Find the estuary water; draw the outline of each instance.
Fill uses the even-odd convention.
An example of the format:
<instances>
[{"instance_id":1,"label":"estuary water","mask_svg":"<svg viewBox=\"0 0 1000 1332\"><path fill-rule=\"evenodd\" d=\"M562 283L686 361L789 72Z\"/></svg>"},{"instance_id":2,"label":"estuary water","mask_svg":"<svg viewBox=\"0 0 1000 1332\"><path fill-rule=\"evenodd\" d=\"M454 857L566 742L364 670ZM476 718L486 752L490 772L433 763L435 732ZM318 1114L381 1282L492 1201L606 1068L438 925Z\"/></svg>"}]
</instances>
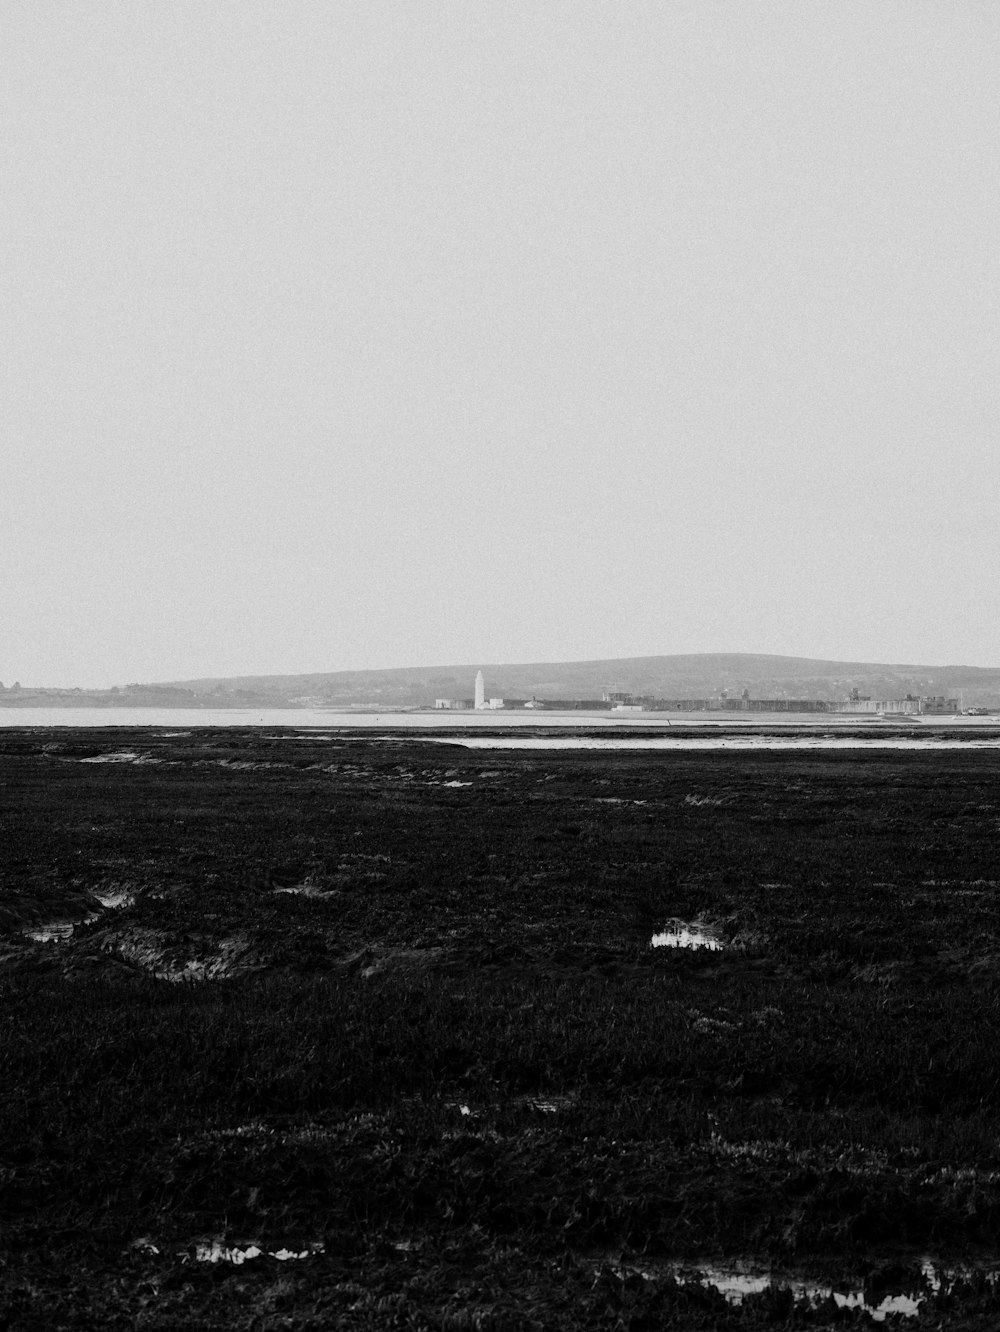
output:
<instances>
[{"instance_id":1,"label":"estuary water","mask_svg":"<svg viewBox=\"0 0 1000 1332\"><path fill-rule=\"evenodd\" d=\"M891 1315L915 1318L931 1297L966 1284L978 1285L988 1290L996 1290L1000 1273L993 1267L950 1267L930 1257L925 1257L909 1271L901 1270L886 1281L866 1283L859 1281L833 1285L810 1279L800 1273L759 1269L747 1264L720 1266L711 1263L686 1265L668 1264L654 1270L622 1268L623 1272L635 1271L648 1280L670 1273L681 1284L699 1284L717 1289L731 1305L741 1305L747 1296L760 1293L769 1288L790 1290L795 1298L816 1307L830 1301L838 1308L863 1310L873 1322L883 1322Z\"/></svg>"},{"instance_id":2,"label":"estuary water","mask_svg":"<svg viewBox=\"0 0 1000 1332\"><path fill-rule=\"evenodd\" d=\"M1000 736L965 738L929 735L912 737L876 733L870 736L853 736L793 734L779 736L746 734L742 735L585 737L571 736L494 736L449 738L447 742L474 749L559 750L722 750L941 750L1000 749Z\"/></svg>"},{"instance_id":3,"label":"estuary water","mask_svg":"<svg viewBox=\"0 0 1000 1332\"><path fill-rule=\"evenodd\" d=\"M81 708L4 708L0 708L0 728L155 728L167 737L205 728L263 728L316 733L412 730L423 739L446 740L472 748L507 749L655 750L752 749L1000 749L1000 718L911 718L900 724L850 715L807 716L784 714L731 715L678 713L610 714L572 712L537 712L350 711L327 708L279 709ZM559 734L538 734L555 728Z\"/></svg>"}]
</instances>

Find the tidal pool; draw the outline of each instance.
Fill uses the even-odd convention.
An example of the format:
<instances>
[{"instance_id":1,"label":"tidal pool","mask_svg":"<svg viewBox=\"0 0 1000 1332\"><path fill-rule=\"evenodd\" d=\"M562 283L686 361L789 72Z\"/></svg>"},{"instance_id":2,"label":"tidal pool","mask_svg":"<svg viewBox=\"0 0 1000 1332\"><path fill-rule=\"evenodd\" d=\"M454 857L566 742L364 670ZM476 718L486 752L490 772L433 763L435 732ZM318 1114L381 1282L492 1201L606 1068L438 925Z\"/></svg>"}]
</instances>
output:
<instances>
[{"instance_id":1,"label":"tidal pool","mask_svg":"<svg viewBox=\"0 0 1000 1332\"><path fill-rule=\"evenodd\" d=\"M696 949L705 949L713 951L722 951L723 944L711 927L694 922L670 921L662 932L652 935L650 942L651 947L662 947Z\"/></svg>"},{"instance_id":2,"label":"tidal pool","mask_svg":"<svg viewBox=\"0 0 1000 1332\"><path fill-rule=\"evenodd\" d=\"M64 921L49 922L23 929L21 933L37 942L47 943L66 941L72 936L77 925L91 923L99 918L101 912L92 912L74 922ZM117 890L106 894L96 893L94 895L104 908L113 909L130 905L135 901L132 894L122 890Z\"/></svg>"},{"instance_id":3,"label":"tidal pool","mask_svg":"<svg viewBox=\"0 0 1000 1332\"><path fill-rule=\"evenodd\" d=\"M731 1304L740 1305L747 1296L760 1293L770 1288L791 1291L796 1300L804 1300L815 1307L830 1299L838 1308L863 1310L873 1321L882 1322L891 1314L914 1318L927 1298L958 1283L982 1279L994 1287L1000 1279L1000 1271L946 1266L925 1256L909 1277L901 1275L889 1280L879 1279L878 1274L867 1282L850 1281L833 1285L812 1280L801 1274L774 1269L765 1270L743 1263L724 1266L709 1264L670 1264L654 1270L624 1268L650 1280L669 1275L682 1284L699 1284L716 1289Z\"/></svg>"},{"instance_id":4,"label":"tidal pool","mask_svg":"<svg viewBox=\"0 0 1000 1332\"><path fill-rule=\"evenodd\" d=\"M136 751L118 751L80 759L80 763L93 764L130 763L139 761L141 755Z\"/></svg>"},{"instance_id":5,"label":"tidal pool","mask_svg":"<svg viewBox=\"0 0 1000 1332\"><path fill-rule=\"evenodd\" d=\"M919 1311L921 1298L911 1293L886 1294L875 1302L870 1302L864 1287L844 1291L828 1286L774 1273L753 1273L716 1267L707 1267L695 1273L676 1272L676 1280L685 1283L698 1283L714 1287L732 1304L740 1305L746 1296L763 1292L770 1287L791 1290L796 1299L804 1299L815 1305L831 1298L838 1307L863 1309L875 1321L883 1321L891 1313L914 1317Z\"/></svg>"},{"instance_id":6,"label":"tidal pool","mask_svg":"<svg viewBox=\"0 0 1000 1332\"><path fill-rule=\"evenodd\" d=\"M206 1242L200 1242L194 1245L193 1261L200 1262L218 1263L223 1262L241 1266L244 1262L266 1255L281 1261L306 1259L316 1254L324 1252L323 1243L314 1244L303 1250L293 1249L284 1246L274 1250L265 1250L253 1243L244 1246L228 1245L217 1239ZM190 1250L186 1250L177 1255L187 1262L193 1258Z\"/></svg>"},{"instance_id":7,"label":"tidal pool","mask_svg":"<svg viewBox=\"0 0 1000 1332\"><path fill-rule=\"evenodd\" d=\"M115 890L110 892L95 892L94 897L107 909L115 909L124 907L134 904L134 894L126 890Z\"/></svg>"},{"instance_id":8,"label":"tidal pool","mask_svg":"<svg viewBox=\"0 0 1000 1332\"><path fill-rule=\"evenodd\" d=\"M476 737L472 744L490 748L527 747L643 748L649 746L657 748L837 748L1000 748L1000 741L994 734L999 718L915 717L893 719L893 724L924 732L927 738L899 736L898 730L882 738L877 732L887 724L883 718L843 714L713 714L675 713L622 714L554 711L455 712L449 716L438 710L361 712L334 708L254 708L186 709L127 707L25 708L0 707L0 727L107 728L154 727L172 737L207 727L262 727L326 733L377 730L450 732L500 728L511 731L563 728L607 732L603 745L587 737L571 738L570 746L560 737ZM674 737L665 745L657 732L672 728L709 732L704 740ZM734 730L751 732L758 727L780 728L789 738L732 734ZM968 738L945 740L942 735L958 726ZM865 737L837 737L836 731L864 729ZM986 728L988 738L974 740L968 733ZM466 739L448 735L449 743L467 743ZM142 758L123 757L112 761L135 762ZM635 741L636 730L652 733Z\"/></svg>"},{"instance_id":9,"label":"tidal pool","mask_svg":"<svg viewBox=\"0 0 1000 1332\"><path fill-rule=\"evenodd\" d=\"M65 941L73 934L74 924L70 922L57 922L23 930L25 935L35 941L44 943Z\"/></svg>"}]
</instances>

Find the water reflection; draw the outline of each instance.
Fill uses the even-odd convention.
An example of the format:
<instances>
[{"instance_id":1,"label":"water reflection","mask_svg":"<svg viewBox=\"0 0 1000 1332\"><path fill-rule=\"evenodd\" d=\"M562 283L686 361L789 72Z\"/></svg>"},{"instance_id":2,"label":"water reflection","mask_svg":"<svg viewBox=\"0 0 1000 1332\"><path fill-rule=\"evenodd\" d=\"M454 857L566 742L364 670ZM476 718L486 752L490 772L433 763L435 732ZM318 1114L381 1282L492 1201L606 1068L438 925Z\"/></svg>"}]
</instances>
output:
<instances>
[{"instance_id":1,"label":"water reflection","mask_svg":"<svg viewBox=\"0 0 1000 1332\"><path fill-rule=\"evenodd\" d=\"M116 909L132 905L135 899L133 894L125 890L115 890L108 892L95 892L94 897L107 909Z\"/></svg>"},{"instance_id":2,"label":"water reflection","mask_svg":"<svg viewBox=\"0 0 1000 1332\"><path fill-rule=\"evenodd\" d=\"M716 1289L730 1304L740 1305L746 1297L772 1289L790 1291L795 1299L816 1306L831 1301L840 1309L864 1311L873 1321L882 1322L891 1314L907 1317L917 1316L928 1298L943 1291L948 1292L958 1283L982 1281L994 1289L1000 1282L1000 1273L997 1269L950 1268L926 1256L908 1272L899 1272L888 1279L878 1272L864 1282L842 1282L834 1285L809 1279L802 1274L772 1269L766 1270L743 1263L726 1266L710 1264L667 1264L652 1270L621 1267L622 1275L637 1274L648 1280L671 1276L681 1284L698 1284Z\"/></svg>"},{"instance_id":3,"label":"water reflection","mask_svg":"<svg viewBox=\"0 0 1000 1332\"><path fill-rule=\"evenodd\" d=\"M715 1287L730 1304L739 1305L746 1296L760 1293L771 1287L790 1290L795 1298L816 1305L831 1299L838 1308L863 1310L875 1321L884 1321L889 1313L915 1317L919 1311L921 1297L910 1293L893 1293L869 1299L869 1292L863 1287L845 1290L774 1273L754 1273L717 1267L706 1267L692 1273L676 1272L676 1279L683 1283L699 1283Z\"/></svg>"},{"instance_id":4,"label":"water reflection","mask_svg":"<svg viewBox=\"0 0 1000 1332\"><path fill-rule=\"evenodd\" d=\"M89 764L133 763L139 761L141 755L136 751L116 751L80 759L80 763Z\"/></svg>"},{"instance_id":5,"label":"water reflection","mask_svg":"<svg viewBox=\"0 0 1000 1332\"><path fill-rule=\"evenodd\" d=\"M44 943L53 942L61 942L70 938L74 930L74 924L70 922L58 922L23 930L25 935L35 941Z\"/></svg>"},{"instance_id":6,"label":"water reflection","mask_svg":"<svg viewBox=\"0 0 1000 1332\"><path fill-rule=\"evenodd\" d=\"M724 946L714 929L698 922L671 921L663 931L652 936L650 943L653 948L662 947L711 950L720 951Z\"/></svg>"},{"instance_id":7,"label":"water reflection","mask_svg":"<svg viewBox=\"0 0 1000 1332\"><path fill-rule=\"evenodd\" d=\"M71 938L77 925L91 923L100 918L101 912L91 912L74 922L66 921L56 921L24 928L22 932L24 936L41 943L64 942ZM134 895L122 889L103 893L97 892L93 894L105 909L114 909L131 905L134 901Z\"/></svg>"},{"instance_id":8,"label":"water reflection","mask_svg":"<svg viewBox=\"0 0 1000 1332\"><path fill-rule=\"evenodd\" d=\"M630 714L627 722L612 714L571 712L489 713L461 712L447 718L439 711L414 712L384 711L361 712L328 708L271 708L177 709L128 707L34 708L0 708L0 727L87 727L110 728L155 727L173 736L205 727L264 727L319 732L372 730L456 732L474 729L515 731L560 728L606 732L608 739L548 737L484 737L472 739L473 745L494 748L522 747L649 748L1000 748L995 732L998 718L906 718L899 723L922 732L921 738L876 734L886 723L880 719L831 715L804 721L788 714L717 717L688 714ZM121 751L117 762L141 762L141 756ZM752 734L759 727L783 731L781 736ZM661 732L674 726L688 735L666 737ZM958 726L965 738L952 740L943 737ZM971 732L985 728L987 738L971 739ZM467 743L466 738L449 735L449 742ZM692 730L709 733L703 738L689 736ZM646 731L649 737L634 738L638 730ZM851 737L835 734L851 730Z\"/></svg>"},{"instance_id":9,"label":"water reflection","mask_svg":"<svg viewBox=\"0 0 1000 1332\"><path fill-rule=\"evenodd\" d=\"M305 1259L325 1251L322 1243L316 1243L304 1249L293 1249L283 1246L274 1250L263 1250L256 1242L243 1246L225 1244L220 1240L216 1239L208 1242L199 1242L193 1246L193 1260L199 1262L217 1263L222 1262L240 1266L247 1261L266 1255L281 1261ZM179 1255L183 1260L190 1261L192 1257L191 1250L186 1250Z\"/></svg>"},{"instance_id":10,"label":"water reflection","mask_svg":"<svg viewBox=\"0 0 1000 1332\"><path fill-rule=\"evenodd\" d=\"M513 750L625 750L629 751L660 750L694 751L739 750L961 750L1000 748L1000 740L972 738L962 739L938 738L928 735L914 738L891 736L813 736L793 733L778 736L746 734L734 735L678 736L657 735L612 737L600 736L448 736L447 743L472 749ZM414 739L431 740L429 736L414 736Z\"/></svg>"}]
</instances>

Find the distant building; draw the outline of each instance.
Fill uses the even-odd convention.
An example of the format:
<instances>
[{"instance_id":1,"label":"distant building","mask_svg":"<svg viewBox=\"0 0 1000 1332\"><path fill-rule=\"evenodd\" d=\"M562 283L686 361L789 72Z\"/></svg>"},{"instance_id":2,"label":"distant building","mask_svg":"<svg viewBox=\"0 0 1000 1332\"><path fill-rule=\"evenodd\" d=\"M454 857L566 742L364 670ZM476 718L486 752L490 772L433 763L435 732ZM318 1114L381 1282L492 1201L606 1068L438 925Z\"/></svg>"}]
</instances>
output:
<instances>
[{"instance_id":1,"label":"distant building","mask_svg":"<svg viewBox=\"0 0 1000 1332\"><path fill-rule=\"evenodd\" d=\"M920 697L909 694L902 698L882 700L857 696L845 701L829 704L828 709L833 712L890 716L943 715L957 714L960 709L959 699L942 696Z\"/></svg>"},{"instance_id":2,"label":"distant building","mask_svg":"<svg viewBox=\"0 0 1000 1332\"><path fill-rule=\"evenodd\" d=\"M725 698L713 704L711 708L729 712L738 711L761 713L772 712L829 712L829 706L824 700L792 699L785 698L773 699L751 699L745 691L739 698Z\"/></svg>"},{"instance_id":3,"label":"distant building","mask_svg":"<svg viewBox=\"0 0 1000 1332\"><path fill-rule=\"evenodd\" d=\"M926 715L946 715L957 714L960 710L960 702L958 698L947 698L943 696L933 696L920 699L922 706L921 711Z\"/></svg>"},{"instance_id":4,"label":"distant building","mask_svg":"<svg viewBox=\"0 0 1000 1332\"><path fill-rule=\"evenodd\" d=\"M627 713L649 711L706 711L720 713L854 714L864 716L940 716L961 714L962 707L960 699L946 696L918 696L911 694L895 699L880 699L861 695L857 688L849 690L850 695L836 701L787 697L773 698L752 698L748 688L729 692L722 690L713 698L661 698L631 694L624 691L606 689L602 699L511 698L487 697L483 670L476 673L474 699L434 698L434 710L479 710L494 711L520 709L556 711ZM154 687L137 685L127 687L139 693L149 693ZM188 702L191 696L178 690Z\"/></svg>"},{"instance_id":5,"label":"distant building","mask_svg":"<svg viewBox=\"0 0 1000 1332\"><path fill-rule=\"evenodd\" d=\"M582 711L599 712L609 710L606 700L584 699L546 699L543 704L547 711Z\"/></svg>"},{"instance_id":6,"label":"distant building","mask_svg":"<svg viewBox=\"0 0 1000 1332\"><path fill-rule=\"evenodd\" d=\"M920 698L908 695L904 698L900 699L885 700L878 703L877 710L880 715L919 715L922 710Z\"/></svg>"}]
</instances>

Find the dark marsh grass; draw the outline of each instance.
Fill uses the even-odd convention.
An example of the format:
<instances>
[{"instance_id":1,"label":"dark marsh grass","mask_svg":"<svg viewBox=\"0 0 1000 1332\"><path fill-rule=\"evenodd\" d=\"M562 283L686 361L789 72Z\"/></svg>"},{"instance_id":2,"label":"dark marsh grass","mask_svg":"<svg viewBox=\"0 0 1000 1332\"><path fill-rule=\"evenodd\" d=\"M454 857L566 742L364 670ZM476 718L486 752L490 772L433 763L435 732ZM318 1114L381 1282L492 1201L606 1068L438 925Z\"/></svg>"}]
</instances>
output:
<instances>
[{"instance_id":1,"label":"dark marsh grass","mask_svg":"<svg viewBox=\"0 0 1000 1332\"><path fill-rule=\"evenodd\" d=\"M1000 1234L1000 1063L992 1042L1000 1004L1000 797L991 754L490 755L412 741L288 742L248 734L105 740L162 759L159 764L80 765L94 740L12 733L3 737L3 968L0 972L0 1184L7 1307L17 1310L29 1277L41 1308L95 1321L133 1316L144 1280L157 1286L147 1310L208 1327L221 1281L176 1258L199 1236L326 1246L300 1269L268 1260L221 1283L245 1288L245 1320L285 1282L294 1318L345 1319L344 1326L457 1326L470 1308L502 1325L654 1326L669 1314L676 1326L817 1322L775 1296L732 1309L714 1295L615 1276L593 1285L595 1255L748 1257L857 1271L930 1250L966 1260L993 1249ZM111 888L135 899L79 927L66 945L26 943L17 922ZM727 946L719 953L649 948L649 938L667 919L710 919ZM105 1304L73 1313L50 1270L100 1272ZM212 981L173 983L150 974L223 956L234 964ZM987 1319L995 1311L984 1288L949 1316ZM480 1295L455 1296L462 1265L478 1273ZM502 1274L521 1261L521 1297L504 1295ZM127 1247L150 1236L160 1255Z\"/></svg>"}]
</instances>

